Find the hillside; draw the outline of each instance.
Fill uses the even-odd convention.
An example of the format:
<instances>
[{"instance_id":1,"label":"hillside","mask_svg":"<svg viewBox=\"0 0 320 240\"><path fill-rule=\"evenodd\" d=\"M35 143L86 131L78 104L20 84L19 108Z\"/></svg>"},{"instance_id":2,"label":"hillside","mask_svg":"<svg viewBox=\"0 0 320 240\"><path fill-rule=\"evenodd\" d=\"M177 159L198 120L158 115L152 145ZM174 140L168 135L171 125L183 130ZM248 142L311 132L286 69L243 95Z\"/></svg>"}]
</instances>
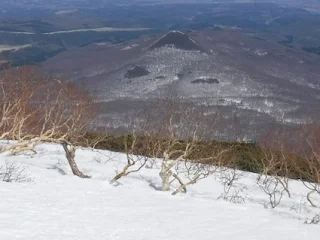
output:
<instances>
[{"instance_id":1,"label":"hillside","mask_svg":"<svg viewBox=\"0 0 320 240\"><path fill-rule=\"evenodd\" d=\"M107 114L112 114L115 119L125 109L117 107L125 102L129 109L147 109L149 104L161 97L172 96L178 96L195 105L208 105L213 107L209 112L216 111L217 107L229 120L233 118L234 111L242 121L244 132L249 132L253 129L260 129L267 124L282 123L297 123L316 116L319 111L319 102L320 86L319 81L320 71L318 67L320 63L320 56L308 53L300 49L286 46L267 39L260 39L236 32L224 31L196 31L184 33L173 31L166 34L140 38L136 40L114 45L99 43L76 49L63 53L43 63L42 67L44 71L63 76L71 79L80 86L86 86L97 96L99 101L112 106ZM109 118L105 122L112 122Z\"/></svg>"},{"instance_id":2,"label":"hillside","mask_svg":"<svg viewBox=\"0 0 320 240\"><path fill-rule=\"evenodd\" d=\"M87 174L91 175L92 179L81 179L72 175L66 162L62 148L57 145L45 144L37 147L38 155L29 154L13 157L0 154L0 166L4 165L6 161L25 169L24 174L32 181L17 183L9 183L0 181L1 197L0 206L0 239L5 240L13 239L18 240L46 240L71 239L85 240L92 239L99 240L160 239L190 240L203 239L236 239L245 240L268 239L287 240L318 239L319 225L310 225L304 224L304 220L313 218L318 209L309 207L305 198L306 189L299 183L294 181L290 182L292 198L284 197L280 205L275 210L268 209L268 197L255 183L257 176L249 173L242 173L240 179L235 185L235 190L239 190L245 201L241 203L235 204L218 198L223 192L223 186L219 175L212 176L191 187L187 194L171 196L169 192L159 192L154 188L159 184L158 167L151 169L145 169L120 180L111 186L108 182L125 163L125 158L123 154L104 151L78 150L77 160L81 169Z\"/></svg>"}]
</instances>

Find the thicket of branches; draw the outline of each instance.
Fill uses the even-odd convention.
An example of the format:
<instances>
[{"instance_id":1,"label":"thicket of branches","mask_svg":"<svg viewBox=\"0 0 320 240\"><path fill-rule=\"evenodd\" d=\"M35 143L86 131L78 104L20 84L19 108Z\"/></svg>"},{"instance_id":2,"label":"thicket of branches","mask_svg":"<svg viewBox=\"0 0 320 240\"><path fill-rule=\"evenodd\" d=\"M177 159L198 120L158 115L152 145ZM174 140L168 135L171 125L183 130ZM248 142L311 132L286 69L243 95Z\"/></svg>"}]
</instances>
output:
<instances>
[{"instance_id":1,"label":"thicket of branches","mask_svg":"<svg viewBox=\"0 0 320 240\"><path fill-rule=\"evenodd\" d=\"M178 107L177 101L167 100L160 103L154 117L145 114L143 123L136 127L137 131L125 137L119 136L109 136L101 141L97 146L101 148L126 152L128 163L115 177L112 182L132 173L136 173L145 167L154 166L156 162L159 167L159 175L162 184L159 189L165 191L172 190L172 194L187 192L187 187L214 174L219 177L224 185L224 192L220 197L226 200L234 202L245 202L241 194L242 189L233 188L242 176L237 170L243 170L258 173L257 185L267 196L266 206L274 208L280 205L284 197L291 197L290 179L300 180L306 186L309 191L306 197L311 205L315 207L319 205L312 200L312 194L319 194L320 168L320 142L318 137L320 133L320 125L316 124L302 125L289 129L272 129L269 133L254 144L250 143L207 141L201 137L204 130L208 136L210 129L204 128L202 123L212 121L212 129L217 127L215 118L208 120L199 113L184 107Z\"/></svg>"},{"instance_id":2,"label":"thicket of branches","mask_svg":"<svg viewBox=\"0 0 320 240\"><path fill-rule=\"evenodd\" d=\"M0 81L0 140L14 140L9 144L0 146L0 152L6 152L10 155L15 155L25 151L29 151L36 152L36 146L41 143L45 142L49 142L62 144L71 168L74 174L80 177L87 177L79 170L75 161L75 148L74 146L85 133L93 115L92 110L92 101L84 91L78 89L72 83L68 83L54 77L42 74L33 68L27 67L11 68L1 74Z\"/></svg>"},{"instance_id":3,"label":"thicket of branches","mask_svg":"<svg viewBox=\"0 0 320 240\"><path fill-rule=\"evenodd\" d=\"M112 182L130 174L138 171L145 167L151 168L155 165L159 165L159 176L161 180L161 184L158 188L163 191L172 191L173 195L186 192L188 186L195 184L199 181L219 171L219 167L227 165L228 156L235 145L217 142L206 149L206 154L199 153L201 147L203 147L203 131L207 131L202 124L208 123L203 114L199 109L193 109L187 107L177 99L163 99L156 107L157 111L151 113L144 113L139 118L143 121L134 124L134 132L128 137L119 139L125 140L123 144L120 142L121 147L126 152L128 162L124 167L112 180ZM216 123L217 117L210 119L212 126Z\"/></svg>"},{"instance_id":4,"label":"thicket of branches","mask_svg":"<svg viewBox=\"0 0 320 240\"><path fill-rule=\"evenodd\" d=\"M316 204L312 199L312 195L316 194L320 195L320 124L316 123L313 123L300 126L295 142L290 145L291 149L298 157L294 158L294 168L295 172L299 173L299 178L308 190L307 198L310 204L314 207L318 207L320 203Z\"/></svg>"}]
</instances>

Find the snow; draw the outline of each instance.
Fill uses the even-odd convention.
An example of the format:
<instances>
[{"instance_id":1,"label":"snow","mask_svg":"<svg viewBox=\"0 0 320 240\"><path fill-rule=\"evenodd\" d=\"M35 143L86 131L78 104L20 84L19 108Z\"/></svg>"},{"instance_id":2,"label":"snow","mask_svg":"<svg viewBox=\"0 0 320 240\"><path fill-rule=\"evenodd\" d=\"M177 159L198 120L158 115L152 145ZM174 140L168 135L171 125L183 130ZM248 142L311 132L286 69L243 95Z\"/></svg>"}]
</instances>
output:
<instances>
[{"instance_id":1,"label":"snow","mask_svg":"<svg viewBox=\"0 0 320 240\"><path fill-rule=\"evenodd\" d=\"M273 239L281 240L308 239L318 239L320 231L320 226L303 224L306 218L312 218L315 214L319 213L319 209L310 207L305 198L306 190L299 182L291 181L292 198L284 197L278 208L272 209L264 207L268 202L268 198L255 183L256 174L245 173L235 187L243 190L243 195L247 200L242 204L235 204L218 198L224 190L217 175L210 177L189 188L188 193L172 197L169 192L158 191L153 187L160 184L158 167L147 169L121 179L115 185L110 185L109 181L125 163L125 156L120 153L82 149L77 150L77 161L80 169L86 174L91 175L92 179L81 179L73 176L67 164L62 147L52 144L44 144L37 147L37 154L26 154L12 157L5 154L0 154L0 166L6 162L14 162L22 167L26 167L26 173L32 178L32 182L18 183L8 183L0 181L0 240L62 240L106 240L110 239L131 240L161 240L165 239L176 240L189 240L236 239L240 240ZM320 201L314 196L315 201Z\"/></svg>"},{"instance_id":2,"label":"snow","mask_svg":"<svg viewBox=\"0 0 320 240\"><path fill-rule=\"evenodd\" d=\"M255 54L259 56L264 56L268 55L268 52L260 49L258 49L254 51Z\"/></svg>"}]
</instances>

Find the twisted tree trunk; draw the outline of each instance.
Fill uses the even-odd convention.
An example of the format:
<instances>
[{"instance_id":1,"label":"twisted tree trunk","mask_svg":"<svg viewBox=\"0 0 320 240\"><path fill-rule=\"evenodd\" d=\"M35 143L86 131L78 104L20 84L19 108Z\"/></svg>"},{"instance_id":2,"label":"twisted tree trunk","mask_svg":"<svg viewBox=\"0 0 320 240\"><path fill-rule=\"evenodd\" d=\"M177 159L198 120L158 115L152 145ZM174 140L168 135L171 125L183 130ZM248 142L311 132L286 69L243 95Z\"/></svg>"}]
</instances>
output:
<instances>
[{"instance_id":1,"label":"twisted tree trunk","mask_svg":"<svg viewBox=\"0 0 320 240\"><path fill-rule=\"evenodd\" d=\"M62 142L62 145L66 154L66 157L74 175L75 175L81 178L90 178L90 177L84 174L79 170L75 160L75 154L76 148L70 144L66 142Z\"/></svg>"}]
</instances>

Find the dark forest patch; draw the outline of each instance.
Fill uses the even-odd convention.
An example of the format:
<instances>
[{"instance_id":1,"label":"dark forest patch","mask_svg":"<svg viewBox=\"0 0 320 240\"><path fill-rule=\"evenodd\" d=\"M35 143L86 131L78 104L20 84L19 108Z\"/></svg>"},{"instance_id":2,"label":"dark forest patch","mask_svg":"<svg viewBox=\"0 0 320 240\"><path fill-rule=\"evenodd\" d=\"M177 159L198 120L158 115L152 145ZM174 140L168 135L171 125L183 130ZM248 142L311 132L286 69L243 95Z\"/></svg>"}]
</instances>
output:
<instances>
[{"instance_id":1,"label":"dark forest patch","mask_svg":"<svg viewBox=\"0 0 320 240\"><path fill-rule=\"evenodd\" d=\"M206 78L204 79L198 79L191 81L191 83L196 84L218 84L221 82L217 79L213 78Z\"/></svg>"},{"instance_id":2,"label":"dark forest patch","mask_svg":"<svg viewBox=\"0 0 320 240\"><path fill-rule=\"evenodd\" d=\"M132 79L132 78L136 78L148 75L150 73L145 67L139 66L135 66L135 67L127 71L125 75L125 78Z\"/></svg>"},{"instance_id":3,"label":"dark forest patch","mask_svg":"<svg viewBox=\"0 0 320 240\"><path fill-rule=\"evenodd\" d=\"M159 76L158 76L154 79L161 80L162 80L166 78L165 76L161 75Z\"/></svg>"}]
</instances>

